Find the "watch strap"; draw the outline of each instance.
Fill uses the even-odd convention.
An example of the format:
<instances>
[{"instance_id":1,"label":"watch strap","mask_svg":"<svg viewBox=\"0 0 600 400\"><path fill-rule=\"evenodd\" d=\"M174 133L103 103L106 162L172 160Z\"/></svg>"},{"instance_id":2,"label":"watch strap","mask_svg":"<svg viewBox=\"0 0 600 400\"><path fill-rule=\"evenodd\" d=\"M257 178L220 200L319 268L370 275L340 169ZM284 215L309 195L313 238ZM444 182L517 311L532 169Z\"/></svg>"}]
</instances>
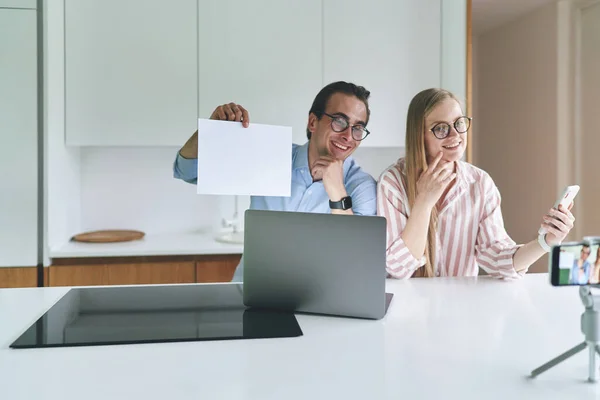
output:
<instances>
[{"instance_id":1,"label":"watch strap","mask_svg":"<svg viewBox=\"0 0 600 400\"><path fill-rule=\"evenodd\" d=\"M331 209L339 209L344 210L351 209L352 207L352 200L350 196L345 196L347 197L344 197L338 201L333 201L329 200L329 205Z\"/></svg>"},{"instance_id":2,"label":"watch strap","mask_svg":"<svg viewBox=\"0 0 600 400\"><path fill-rule=\"evenodd\" d=\"M538 235L538 242L544 251L549 252L551 251L551 247L548 245L545 239L546 234L543 233Z\"/></svg>"}]
</instances>

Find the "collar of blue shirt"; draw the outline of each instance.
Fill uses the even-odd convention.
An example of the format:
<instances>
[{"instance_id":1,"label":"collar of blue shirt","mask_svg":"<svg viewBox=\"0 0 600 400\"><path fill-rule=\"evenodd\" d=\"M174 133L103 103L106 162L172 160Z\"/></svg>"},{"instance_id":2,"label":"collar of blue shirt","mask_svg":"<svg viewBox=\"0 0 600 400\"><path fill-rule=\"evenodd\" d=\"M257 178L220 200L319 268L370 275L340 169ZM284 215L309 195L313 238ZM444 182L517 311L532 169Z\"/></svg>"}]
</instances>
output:
<instances>
[{"instance_id":1,"label":"collar of blue shirt","mask_svg":"<svg viewBox=\"0 0 600 400\"><path fill-rule=\"evenodd\" d=\"M292 156L293 158L293 170L305 168L307 170L309 170L308 159L308 147L310 142L308 140L305 144L301 145L294 144ZM352 157L347 157L343 164L344 176L346 176L351 166L353 161Z\"/></svg>"}]
</instances>

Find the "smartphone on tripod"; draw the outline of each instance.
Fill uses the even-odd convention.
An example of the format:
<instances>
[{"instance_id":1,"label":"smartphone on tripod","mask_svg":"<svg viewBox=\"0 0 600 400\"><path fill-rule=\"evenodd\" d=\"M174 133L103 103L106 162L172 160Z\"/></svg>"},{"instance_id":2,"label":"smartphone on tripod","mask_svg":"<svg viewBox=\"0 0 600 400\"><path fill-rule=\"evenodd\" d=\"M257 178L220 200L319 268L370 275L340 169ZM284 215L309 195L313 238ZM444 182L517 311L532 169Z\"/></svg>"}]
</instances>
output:
<instances>
[{"instance_id":1,"label":"smartphone on tripod","mask_svg":"<svg viewBox=\"0 0 600 400\"><path fill-rule=\"evenodd\" d=\"M553 286L577 286L593 284L600 284L600 246L598 242L586 241L564 243L553 247L549 259L549 267L550 281Z\"/></svg>"}]
</instances>

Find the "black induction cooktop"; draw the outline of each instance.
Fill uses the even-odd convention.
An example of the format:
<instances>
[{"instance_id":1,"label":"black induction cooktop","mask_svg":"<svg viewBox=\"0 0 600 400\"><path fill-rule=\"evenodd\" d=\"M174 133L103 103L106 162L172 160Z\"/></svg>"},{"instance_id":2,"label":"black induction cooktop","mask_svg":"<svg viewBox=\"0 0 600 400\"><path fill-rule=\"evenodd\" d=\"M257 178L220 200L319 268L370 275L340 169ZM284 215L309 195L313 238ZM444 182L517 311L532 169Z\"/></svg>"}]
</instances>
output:
<instances>
[{"instance_id":1,"label":"black induction cooktop","mask_svg":"<svg viewBox=\"0 0 600 400\"><path fill-rule=\"evenodd\" d=\"M289 312L247 308L243 305L242 284L227 284L192 285L92 287L71 289L39 319L11 344L11 348L34 348L80 346L193 341L296 337L303 334L293 313Z\"/></svg>"}]
</instances>

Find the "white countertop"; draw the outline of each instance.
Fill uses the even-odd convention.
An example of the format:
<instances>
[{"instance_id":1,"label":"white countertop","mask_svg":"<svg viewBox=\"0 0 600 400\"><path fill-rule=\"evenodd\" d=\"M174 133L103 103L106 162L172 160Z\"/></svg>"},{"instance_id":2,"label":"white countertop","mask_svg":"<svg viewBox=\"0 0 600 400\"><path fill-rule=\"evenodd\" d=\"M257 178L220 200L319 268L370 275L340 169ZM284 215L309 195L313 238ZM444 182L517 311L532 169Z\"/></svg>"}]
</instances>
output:
<instances>
[{"instance_id":1,"label":"white countertop","mask_svg":"<svg viewBox=\"0 0 600 400\"><path fill-rule=\"evenodd\" d=\"M582 341L579 324L583 309L576 287L556 288L549 286L546 274L535 274L518 281L498 281L485 276L478 279L452 278L417 279L406 281L388 281L388 289L396 294L387 315L382 321L299 315L298 320L305 335L295 338L36 349L9 349L9 344L66 292L67 288L0 289L0 397L8 399L166 399L345 399L594 399L600 391L600 385L586 383L588 362L586 350L531 381L526 378L533 369Z\"/></svg>"},{"instance_id":2,"label":"white countertop","mask_svg":"<svg viewBox=\"0 0 600 400\"><path fill-rule=\"evenodd\" d=\"M147 234L140 240L116 243L85 243L70 241L61 246L51 249L49 254L50 258L95 257L130 256L188 255L238 254L243 253L243 245L237 244L222 243L215 240L216 233L199 232L194 233Z\"/></svg>"}]
</instances>

